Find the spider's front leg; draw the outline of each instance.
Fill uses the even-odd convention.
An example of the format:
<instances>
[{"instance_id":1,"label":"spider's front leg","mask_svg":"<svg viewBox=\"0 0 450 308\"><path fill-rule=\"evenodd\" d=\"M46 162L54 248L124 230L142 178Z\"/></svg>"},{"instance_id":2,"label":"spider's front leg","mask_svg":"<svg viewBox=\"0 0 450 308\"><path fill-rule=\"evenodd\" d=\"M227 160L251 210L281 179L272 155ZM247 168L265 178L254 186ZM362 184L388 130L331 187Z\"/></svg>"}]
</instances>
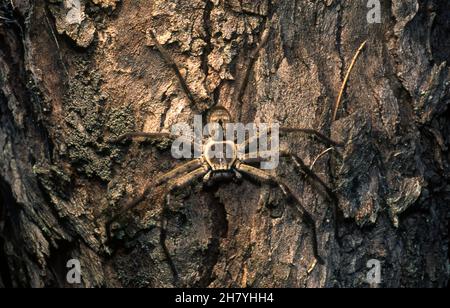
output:
<instances>
[{"instance_id":1,"label":"spider's front leg","mask_svg":"<svg viewBox=\"0 0 450 308\"><path fill-rule=\"evenodd\" d=\"M154 42L156 47L167 65L170 66L177 77L180 85L191 103L192 107L198 112L202 110L201 106L200 106L196 100L185 79L181 73L179 66L162 44L159 41L154 31L150 30L149 32L151 37Z\"/></svg>"},{"instance_id":2,"label":"spider's front leg","mask_svg":"<svg viewBox=\"0 0 450 308\"><path fill-rule=\"evenodd\" d=\"M241 105L237 107L236 114L236 119L240 120L242 114L243 98L245 94L251 75L254 66L259 56L260 52L265 46L268 42L270 34L272 27L272 21L268 19L266 27L263 31L261 35L260 41L250 54L246 63L246 68L241 70L237 69L242 73L238 73L236 79L236 87L234 95L235 100Z\"/></svg>"},{"instance_id":3,"label":"spider's front leg","mask_svg":"<svg viewBox=\"0 0 450 308\"><path fill-rule=\"evenodd\" d=\"M312 231L312 243L314 256L320 264L324 264L324 260L320 256L318 252L318 245L317 232L315 222L313 218L309 212L304 208L299 199L285 183L280 179L272 175L265 171L251 166L243 163L239 163L235 166L237 170L255 179L261 183L265 183L278 186L287 198L293 198L296 202L298 206L297 208L305 221L310 227Z\"/></svg>"}]
</instances>

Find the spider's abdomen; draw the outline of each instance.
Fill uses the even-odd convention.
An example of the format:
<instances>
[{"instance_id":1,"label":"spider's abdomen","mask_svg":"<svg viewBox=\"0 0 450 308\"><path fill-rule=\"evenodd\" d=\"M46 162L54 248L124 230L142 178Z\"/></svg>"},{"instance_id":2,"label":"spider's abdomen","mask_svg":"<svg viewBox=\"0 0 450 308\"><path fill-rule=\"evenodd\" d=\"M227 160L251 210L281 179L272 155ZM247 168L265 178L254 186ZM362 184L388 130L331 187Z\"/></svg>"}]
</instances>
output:
<instances>
[{"instance_id":1,"label":"spider's abdomen","mask_svg":"<svg viewBox=\"0 0 450 308\"><path fill-rule=\"evenodd\" d=\"M236 145L231 141L216 141L210 140L204 147L204 157L207 162L210 166L213 171L230 171L236 162L237 158L237 152Z\"/></svg>"}]
</instances>

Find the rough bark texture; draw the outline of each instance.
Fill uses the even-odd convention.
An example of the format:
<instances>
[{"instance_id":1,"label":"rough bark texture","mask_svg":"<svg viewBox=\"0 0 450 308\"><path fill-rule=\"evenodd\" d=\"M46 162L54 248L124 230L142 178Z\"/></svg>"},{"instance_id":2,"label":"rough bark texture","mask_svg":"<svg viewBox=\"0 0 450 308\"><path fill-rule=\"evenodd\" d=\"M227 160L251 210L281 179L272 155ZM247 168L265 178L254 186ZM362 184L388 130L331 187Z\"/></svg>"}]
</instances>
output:
<instances>
[{"instance_id":1,"label":"rough bark texture","mask_svg":"<svg viewBox=\"0 0 450 308\"><path fill-rule=\"evenodd\" d=\"M48 0L2 0L0 6L0 286L169 287L176 285L203 287L366 287L367 261L374 258L382 262L382 287L443 287L448 279L448 232L450 116L449 108L450 2L443 0L382 1L382 24L367 24L367 1L227 0L81 0L81 6L68 6L76 1ZM275 172L287 181L317 221L320 254L325 258L326 265L313 265L311 231L281 192L245 181L241 184L228 183L205 191L200 182L170 195L165 254L160 237L161 208L150 198L133 211L126 213L112 235L104 225L123 201L140 191L147 180L176 166L167 144L138 143L121 146L108 143L109 139L130 131L165 132L176 122L191 122L193 111L172 70L163 61L148 34L151 28L181 66L190 88L205 108L212 105L211 97L242 117L241 121L279 122L285 126L314 128L346 143L341 158L331 154L320 159L314 169L339 195L339 212L335 220L331 203L321 196L289 162L283 162ZM233 99L236 80L270 19L273 25L270 38L257 60L241 105ZM365 40L369 41L352 73L338 120L331 123L332 110L343 78L356 49ZM298 135L284 141L309 164L325 148L316 140ZM77 258L82 264L82 285L66 284L67 260ZM269 191L269 205L260 202ZM178 283L174 278L173 267L179 274Z\"/></svg>"}]
</instances>

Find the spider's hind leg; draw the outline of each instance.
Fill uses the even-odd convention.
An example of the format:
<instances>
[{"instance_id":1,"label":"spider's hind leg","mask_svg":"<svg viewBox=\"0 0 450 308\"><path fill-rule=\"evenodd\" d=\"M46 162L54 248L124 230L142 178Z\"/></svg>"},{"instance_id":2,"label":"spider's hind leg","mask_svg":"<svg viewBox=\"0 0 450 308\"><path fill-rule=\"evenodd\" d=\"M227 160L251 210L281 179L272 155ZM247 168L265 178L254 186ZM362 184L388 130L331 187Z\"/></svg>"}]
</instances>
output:
<instances>
[{"instance_id":1,"label":"spider's hind leg","mask_svg":"<svg viewBox=\"0 0 450 308\"><path fill-rule=\"evenodd\" d=\"M241 172L250 176L255 179L261 183L264 183L278 186L286 197L294 200L297 205L296 209L310 228L312 233L312 243L313 253L316 260L321 264L325 263L319 254L318 249L318 244L317 231L314 219L311 215L303 206L299 199L285 183L280 179L270 174L263 170L242 163L238 164L236 168Z\"/></svg>"},{"instance_id":2,"label":"spider's hind leg","mask_svg":"<svg viewBox=\"0 0 450 308\"><path fill-rule=\"evenodd\" d=\"M294 163L296 168L305 175L308 182L312 185L320 192L324 195L331 201L333 205L332 209L333 219L333 224L335 236L339 238L338 227L337 218L338 220L338 204L339 206L338 196L334 192L317 174L312 168L307 166L305 163L298 155L286 151L281 153L281 157L290 157Z\"/></svg>"},{"instance_id":3,"label":"spider's hind leg","mask_svg":"<svg viewBox=\"0 0 450 308\"><path fill-rule=\"evenodd\" d=\"M325 196L331 201L336 204L338 203L338 199L336 195L330 187L309 167L305 163L299 156L288 151L284 151L280 153L280 157L286 157L290 158L294 163L296 168L303 173L313 180L315 181L310 183L314 186L320 191L325 193ZM320 184L315 186L315 183Z\"/></svg>"},{"instance_id":4,"label":"spider's hind leg","mask_svg":"<svg viewBox=\"0 0 450 308\"><path fill-rule=\"evenodd\" d=\"M169 206L170 196L171 192L177 189L185 187L194 181L205 176L209 171L204 165L200 167L183 176L169 180L163 196L159 201L162 209L161 215L160 228L160 242L168 263L173 275L174 284L176 287L180 287L180 276L166 243L168 234L167 230L169 211Z\"/></svg>"},{"instance_id":5,"label":"spider's hind leg","mask_svg":"<svg viewBox=\"0 0 450 308\"><path fill-rule=\"evenodd\" d=\"M126 212L133 209L146 199L146 198L150 193L152 189L170 181L178 178L180 182L184 183L187 180L182 180L189 176L193 176L193 172L199 172L199 170L203 171L205 167L203 161L199 159L194 159L179 166L154 179L147 182L142 191L134 198L125 202L125 203L121 205L119 209L112 215L111 219L107 222L107 226L111 226L114 222Z\"/></svg>"}]
</instances>

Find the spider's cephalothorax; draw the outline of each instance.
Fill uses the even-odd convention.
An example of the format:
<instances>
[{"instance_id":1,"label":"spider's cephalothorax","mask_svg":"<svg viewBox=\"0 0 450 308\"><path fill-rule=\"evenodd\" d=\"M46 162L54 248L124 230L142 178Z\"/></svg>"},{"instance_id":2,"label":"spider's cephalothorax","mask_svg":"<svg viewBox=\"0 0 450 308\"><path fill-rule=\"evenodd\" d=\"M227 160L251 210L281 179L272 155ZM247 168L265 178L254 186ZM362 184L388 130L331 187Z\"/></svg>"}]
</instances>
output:
<instances>
[{"instance_id":1,"label":"spider's cephalothorax","mask_svg":"<svg viewBox=\"0 0 450 308\"><path fill-rule=\"evenodd\" d=\"M202 159L207 165L208 172L204 178L204 182L207 184L213 184L222 180L227 180L240 179L241 175L235 168L238 161L238 151L236 143L231 140L225 140L224 138L218 139L212 131L209 137L203 146L202 153ZM208 123L210 127L219 126L222 132L226 132L226 125L232 123L232 117L226 108L220 106L216 106L211 109L208 115Z\"/></svg>"},{"instance_id":2,"label":"spider's cephalothorax","mask_svg":"<svg viewBox=\"0 0 450 308\"><path fill-rule=\"evenodd\" d=\"M286 196L295 200L297 205L295 208L309 225L312 232L312 245L314 256L319 263L324 263L318 252L317 236L314 219L302 205L300 200L284 181L271 173L253 166L254 163L265 161L263 157L246 156L242 157L238 154L238 148L247 147L250 139L245 140L245 144L237 144L236 140L227 140L214 138L212 131L210 136L203 141L201 157L193 159L147 183L143 191L133 200L127 203L119 213L113 217L112 222L121 214L142 202L151 191L165 183L167 195L173 190L187 185L196 179L202 179L206 182L221 182L225 180L239 179L244 175L261 183L273 185L280 188ZM279 157L289 158L293 162L295 169L306 175L308 180L336 206L337 199L334 193L322 179L295 153L289 151L280 151ZM167 51L158 41L155 34L151 32L155 45L166 62L173 68L181 86L194 107L198 107L192 94L177 65ZM270 28L267 28L262 35L261 42L251 54L247 70L243 75L244 82L236 83L240 86L235 91L237 95L237 102L241 102L250 73L258 53L268 40ZM313 129L303 128L280 127L279 131L281 135L285 134L298 133L313 135L324 144L330 148L322 153L327 153L340 144ZM216 105L208 113L208 122L212 127L217 126L225 131L227 124L232 122L232 118L227 109ZM157 140L169 138L173 140L179 137L163 133L130 133L122 136L118 140L136 137L145 137ZM161 245L165 245L163 239ZM217 148L221 149L218 154ZM351 67L347 74L351 72Z\"/></svg>"}]
</instances>

